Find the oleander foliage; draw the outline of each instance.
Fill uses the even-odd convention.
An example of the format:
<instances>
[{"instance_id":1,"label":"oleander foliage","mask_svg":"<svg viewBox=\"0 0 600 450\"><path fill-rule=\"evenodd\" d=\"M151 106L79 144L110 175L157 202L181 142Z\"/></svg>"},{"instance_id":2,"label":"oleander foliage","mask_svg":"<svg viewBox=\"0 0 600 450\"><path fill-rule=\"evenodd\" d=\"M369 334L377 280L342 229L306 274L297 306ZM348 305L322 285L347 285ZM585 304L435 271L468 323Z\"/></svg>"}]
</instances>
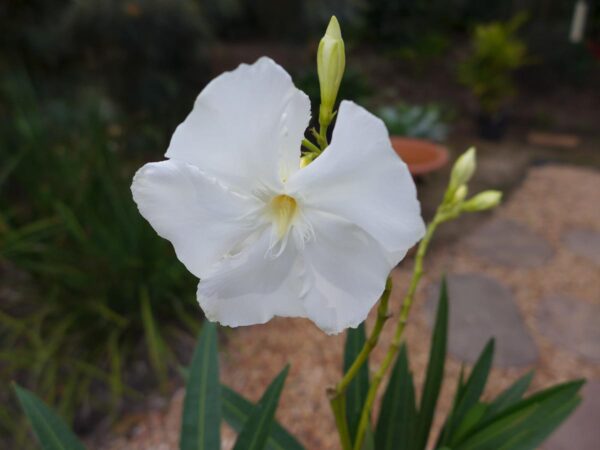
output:
<instances>
[{"instance_id":1,"label":"oleander foliage","mask_svg":"<svg viewBox=\"0 0 600 450\"><path fill-rule=\"evenodd\" d=\"M488 342L468 375L462 371L457 384L452 408L446 417L443 428L435 437L432 433L432 425L444 377L448 329L448 301L446 287L443 283L432 337L429 360L422 392L416 395L406 344L402 346L391 374L378 416L367 436L363 450L422 450L433 441L437 450L525 450L537 448L580 403L579 390L585 381L579 380L560 384L526 396L533 374L529 373L515 381L510 387L493 399L485 399L483 395L493 360L494 340ZM272 381L256 405L220 383L216 324L204 322L189 371L181 425L180 446L182 450L220 450L220 426L223 419L239 433L234 449L300 450L304 448L294 437L275 421L275 413L288 371L287 366ZM59 417L31 392L15 385L16 393L40 445L45 450L83 449L84 447ZM368 365L365 365L349 387L346 409L350 435L354 436L369 383ZM347 367L353 361L365 341L364 324L348 333L343 364Z\"/></svg>"}]
</instances>

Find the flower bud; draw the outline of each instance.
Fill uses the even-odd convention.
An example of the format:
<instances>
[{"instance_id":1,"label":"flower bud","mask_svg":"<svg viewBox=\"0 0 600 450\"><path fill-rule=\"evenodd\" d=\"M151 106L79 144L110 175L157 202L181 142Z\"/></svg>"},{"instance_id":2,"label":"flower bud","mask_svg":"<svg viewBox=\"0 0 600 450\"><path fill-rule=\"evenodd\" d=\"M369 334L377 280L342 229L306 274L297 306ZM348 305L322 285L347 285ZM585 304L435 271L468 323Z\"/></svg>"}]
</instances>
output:
<instances>
[{"instance_id":1,"label":"flower bud","mask_svg":"<svg viewBox=\"0 0 600 450\"><path fill-rule=\"evenodd\" d=\"M453 204L456 204L462 202L466 197L468 192L468 188L467 186L463 184L463 185L459 186L457 190L455 192L452 200Z\"/></svg>"},{"instance_id":2,"label":"flower bud","mask_svg":"<svg viewBox=\"0 0 600 450\"><path fill-rule=\"evenodd\" d=\"M322 125L327 126L331 122L333 110L345 67L345 50L340 28L336 17L332 16L325 34L321 40L318 48L317 59L318 76L320 84L321 102L319 120Z\"/></svg>"},{"instance_id":3,"label":"flower bud","mask_svg":"<svg viewBox=\"0 0 600 450\"><path fill-rule=\"evenodd\" d=\"M472 147L461 155L456 161L452 169L450 180L449 190L453 193L461 186L467 184L475 172L476 166L476 153L475 148Z\"/></svg>"},{"instance_id":4,"label":"flower bud","mask_svg":"<svg viewBox=\"0 0 600 450\"><path fill-rule=\"evenodd\" d=\"M467 201L463 204L461 209L466 212L473 212L482 211L494 208L500 204L502 197L502 192L493 190L490 190L479 193Z\"/></svg>"}]
</instances>

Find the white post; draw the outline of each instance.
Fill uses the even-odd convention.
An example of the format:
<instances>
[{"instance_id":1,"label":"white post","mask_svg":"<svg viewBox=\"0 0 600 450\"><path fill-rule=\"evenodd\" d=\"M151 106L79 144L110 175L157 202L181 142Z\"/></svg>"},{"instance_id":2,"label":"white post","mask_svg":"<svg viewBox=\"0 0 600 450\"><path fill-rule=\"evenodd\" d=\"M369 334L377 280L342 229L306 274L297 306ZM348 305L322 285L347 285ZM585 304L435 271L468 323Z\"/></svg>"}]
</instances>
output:
<instances>
[{"instance_id":1,"label":"white post","mask_svg":"<svg viewBox=\"0 0 600 450\"><path fill-rule=\"evenodd\" d=\"M572 19L570 31L569 39L571 43L579 43L582 41L588 12L588 3L584 0L578 0L575 5L574 12Z\"/></svg>"}]
</instances>

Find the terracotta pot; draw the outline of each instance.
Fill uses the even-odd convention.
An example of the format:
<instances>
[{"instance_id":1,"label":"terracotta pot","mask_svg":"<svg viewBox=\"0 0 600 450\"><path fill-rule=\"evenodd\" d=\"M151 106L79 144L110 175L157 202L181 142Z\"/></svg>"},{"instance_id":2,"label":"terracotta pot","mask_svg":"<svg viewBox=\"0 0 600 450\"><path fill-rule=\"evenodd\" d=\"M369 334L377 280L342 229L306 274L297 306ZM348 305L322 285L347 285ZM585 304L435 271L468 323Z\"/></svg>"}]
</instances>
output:
<instances>
[{"instance_id":1,"label":"terracotta pot","mask_svg":"<svg viewBox=\"0 0 600 450\"><path fill-rule=\"evenodd\" d=\"M391 136L391 142L394 149L399 156L407 165L412 175L423 175L441 168L448 162L448 150L444 147L433 142L422 139L408 138L401 136Z\"/></svg>"}]
</instances>

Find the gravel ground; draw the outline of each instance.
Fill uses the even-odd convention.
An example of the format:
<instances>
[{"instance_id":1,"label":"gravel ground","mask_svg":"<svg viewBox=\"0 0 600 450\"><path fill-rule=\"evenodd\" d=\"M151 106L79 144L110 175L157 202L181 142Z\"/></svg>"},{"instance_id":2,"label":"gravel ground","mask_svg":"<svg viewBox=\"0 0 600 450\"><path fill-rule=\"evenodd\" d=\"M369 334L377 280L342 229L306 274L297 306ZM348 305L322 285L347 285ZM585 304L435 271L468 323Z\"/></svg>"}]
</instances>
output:
<instances>
[{"instance_id":1,"label":"gravel ground","mask_svg":"<svg viewBox=\"0 0 600 450\"><path fill-rule=\"evenodd\" d=\"M427 261L426 274L417 293L417 301L405 336L409 345L412 367L419 390L428 356L429 330L422 305L428 285L438 280L443 273L481 272L502 281L513 290L517 305L540 352L533 386L534 390L571 378L600 379L600 366L559 348L539 333L534 314L541 297L554 292L568 292L582 301L600 303L600 272L598 267L573 254L562 245L561 236L565 230L574 227L600 231L600 210L597 206L600 189L600 172L563 166L545 166L531 169L521 187L497 210L490 217L510 218L527 226L551 243L557 254L543 267L523 270L496 266L477 259L459 241L433 248ZM277 417L309 449L327 450L340 448L324 390L336 381L340 375L343 340L341 336L328 337L305 319L276 319L265 325L243 328L228 333L221 346L221 374L224 382L255 401L268 383L287 362L292 365ZM114 427L115 433L93 447L105 450L164 450L176 448L183 391L177 391L167 407L133 418L126 418ZM449 406L461 363L451 357L446 370L447 381L441 396L436 426L440 425L443 415ZM496 394L517 377L533 367L523 367L518 369L493 369L487 391L489 395ZM407 260L393 274L395 287L391 302L395 313L409 278L412 261ZM225 429L223 448L231 448L234 436L231 430ZM380 338L384 346L389 342L393 327L389 324ZM382 351L374 351L373 360L380 361ZM373 323L373 313L368 322Z\"/></svg>"}]
</instances>

